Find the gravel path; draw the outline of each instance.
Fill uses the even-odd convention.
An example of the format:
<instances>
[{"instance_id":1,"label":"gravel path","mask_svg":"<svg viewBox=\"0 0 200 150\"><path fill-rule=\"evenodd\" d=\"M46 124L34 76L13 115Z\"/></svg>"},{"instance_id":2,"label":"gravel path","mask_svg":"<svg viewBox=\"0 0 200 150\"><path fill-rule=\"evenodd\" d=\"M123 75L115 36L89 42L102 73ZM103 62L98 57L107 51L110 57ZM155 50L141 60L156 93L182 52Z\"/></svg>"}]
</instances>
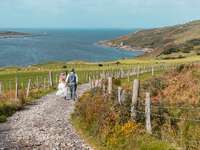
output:
<instances>
[{"instance_id":1,"label":"gravel path","mask_svg":"<svg viewBox=\"0 0 200 150\"><path fill-rule=\"evenodd\" d=\"M91 148L87 145L84 142L78 135L70 123L69 118L70 120L70 115L73 111L74 107L74 103L72 100L68 101L62 99L55 96L55 93L52 93L38 100L35 104L27 106L24 110L16 113L11 117L10 117L6 123L0 124L0 149L29 150L35 149L36 150L90 150ZM78 92L79 97L84 92L90 88L88 84L79 85Z\"/></svg>"}]
</instances>

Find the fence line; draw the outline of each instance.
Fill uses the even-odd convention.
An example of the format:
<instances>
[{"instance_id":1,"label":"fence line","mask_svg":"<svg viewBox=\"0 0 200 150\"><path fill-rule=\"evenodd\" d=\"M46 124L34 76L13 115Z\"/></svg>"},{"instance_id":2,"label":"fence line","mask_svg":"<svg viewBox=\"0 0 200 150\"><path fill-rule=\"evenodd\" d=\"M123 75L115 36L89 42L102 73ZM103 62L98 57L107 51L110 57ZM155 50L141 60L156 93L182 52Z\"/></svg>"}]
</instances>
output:
<instances>
[{"instance_id":1,"label":"fence line","mask_svg":"<svg viewBox=\"0 0 200 150\"><path fill-rule=\"evenodd\" d=\"M151 113L151 116L153 116L161 118L161 117L164 118L173 119L185 121L198 122L200 123L200 119L188 119L175 117L169 116L160 115L155 113ZM146 114L146 113L142 111L136 110L137 113Z\"/></svg>"},{"instance_id":2,"label":"fence line","mask_svg":"<svg viewBox=\"0 0 200 150\"><path fill-rule=\"evenodd\" d=\"M145 120L143 120L145 124L146 133L155 135L154 131L152 131L152 122L157 118L164 120L170 120L170 122L174 120L186 122L192 122L196 124L196 125L200 124L200 119L187 118L181 117L176 117L164 112L160 114L155 112L150 109L153 108L158 108L158 107L151 105L151 101L150 94L148 91L146 94L145 104L141 105L146 107L142 108L139 108L143 110L141 110L137 107L139 102L138 95L135 93L139 93L139 84L138 86L139 81L135 80L133 81L132 98L135 100L132 100L131 109L131 120L137 121L135 122L142 121L138 118L142 117L142 119L144 117ZM170 142L168 141L174 142L182 147L184 147L187 145L192 146L199 147L200 142L198 138L196 137L195 137L191 140L187 141L183 141L182 136L183 136L180 132L176 137L175 136L173 141L170 137L166 137L165 141ZM121 105L123 104L124 100L121 99L126 97L123 94L122 96L122 91L125 91L122 87L118 86L117 88L117 92L113 92L112 90L112 93L115 93L117 98L117 102ZM103 95L104 95L109 91L104 90L106 89L105 84L102 89L103 91ZM191 108L189 107L183 107L186 108ZM174 107L177 109L178 109L178 107ZM106 95L109 96L110 96L110 94ZM95 86L92 88L96 88ZM137 88L138 90L138 91L136 90ZM138 83L136 84L137 81ZM91 90L94 91L96 90ZM169 107L164 107L167 108ZM143 117L142 116L140 115L143 115ZM178 141L177 139L178 137Z\"/></svg>"},{"instance_id":3,"label":"fence line","mask_svg":"<svg viewBox=\"0 0 200 150\"><path fill-rule=\"evenodd\" d=\"M29 79L27 87L26 96L27 99L29 96L31 83L31 79Z\"/></svg>"},{"instance_id":4,"label":"fence line","mask_svg":"<svg viewBox=\"0 0 200 150\"><path fill-rule=\"evenodd\" d=\"M17 100L19 95L19 87L18 83L19 85L18 80L16 77L16 84L15 89L16 87L15 92L15 100Z\"/></svg>"},{"instance_id":5,"label":"fence line","mask_svg":"<svg viewBox=\"0 0 200 150\"><path fill-rule=\"evenodd\" d=\"M2 91L2 81L0 81L0 96L1 96L3 92Z\"/></svg>"},{"instance_id":6,"label":"fence line","mask_svg":"<svg viewBox=\"0 0 200 150\"><path fill-rule=\"evenodd\" d=\"M199 124L200 123L200 119L192 119L180 117L171 116L172 115L168 114L169 116L163 115L167 113L160 114L151 112L153 111L151 109L155 108L178 109L184 109L192 111L196 111L200 110L200 107L196 107L192 106L191 107L175 106L166 106L152 105L151 103L150 92L146 93L146 97L145 104L140 104L139 101L138 97L139 89L139 80L137 79L136 78L133 82L132 95L131 114L131 118L132 120L136 120L139 114L143 114L143 115L145 119L146 132L150 134L152 134L151 120L155 118L151 118L154 117L166 119L170 119L182 121L186 122L187 121L197 123ZM125 78L125 76L128 80L129 81L130 76L138 76L144 73L149 72L153 76L155 75L155 71L161 71L158 69L154 69L153 67L149 69L148 68L144 70L138 67L139 68L134 69L134 71L126 72L121 71L116 73L111 77L117 78ZM122 91L126 91L119 86L117 88L117 92L114 93L118 93L116 94L118 103L121 105L123 104L123 100L122 100L125 96L122 95ZM145 106L144 109L146 111L142 111L138 110L137 105L138 103L140 107L141 106ZM106 88L104 84L103 83L102 87L104 95L106 94ZM105 76L104 80L111 80L111 78L110 76L106 76L105 74L104 78ZM108 85L107 89L111 87L110 86L108 83L107 87ZM196 144L198 142L196 141L192 141ZM96 88L95 86L91 88ZM191 140L190 144L192 142ZM90 79L93 80L95 79Z\"/></svg>"},{"instance_id":7,"label":"fence line","mask_svg":"<svg viewBox=\"0 0 200 150\"><path fill-rule=\"evenodd\" d=\"M140 84L138 79L135 79L133 83L132 96L131 112L131 119L134 120L136 119L136 114L135 110L136 110L137 101L139 94L139 84Z\"/></svg>"},{"instance_id":8,"label":"fence line","mask_svg":"<svg viewBox=\"0 0 200 150\"><path fill-rule=\"evenodd\" d=\"M108 89L110 94L112 90L112 80L111 80L113 77L118 78L128 78L129 83L130 81L130 77L133 76L138 76L138 77L142 74L147 73L151 73L153 76L155 71L157 71L176 68L179 65L158 65L140 66L142 65L135 66L131 65L127 65L127 67L125 68L116 68L98 69L90 72L82 71L78 71L80 79L83 82L89 82L89 80L93 80L101 78L102 79L106 79L111 76L109 84L110 85ZM28 76L22 77L18 76L17 79L11 79L5 80L0 82L0 95L4 95L4 93L9 92L10 98L12 95L12 91L16 90L15 91L15 97L16 99L19 95L18 91L28 87L27 86L23 86L28 84L29 80L31 80L31 84L29 88L29 91L36 88L38 91L41 86L42 85L44 89L54 86L53 82L58 83L58 72L46 71L41 73L41 75L32 76L26 75ZM27 96L29 93L27 94L27 90L26 93ZM104 86L103 84L102 87Z\"/></svg>"},{"instance_id":9,"label":"fence line","mask_svg":"<svg viewBox=\"0 0 200 150\"><path fill-rule=\"evenodd\" d=\"M200 111L200 107L199 106L195 107L196 106L189 107L175 106L177 105L173 106L162 106L162 103L161 105L157 105L151 104L151 108L164 109L179 109L193 111ZM145 104L140 103L140 105L145 106Z\"/></svg>"},{"instance_id":10,"label":"fence line","mask_svg":"<svg viewBox=\"0 0 200 150\"><path fill-rule=\"evenodd\" d=\"M146 93L145 106L145 115L146 121L145 119L146 123L146 129L147 133L152 134L151 119L151 111L150 107L151 103L150 94L149 92Z\"/></svg>"}]
</instances>

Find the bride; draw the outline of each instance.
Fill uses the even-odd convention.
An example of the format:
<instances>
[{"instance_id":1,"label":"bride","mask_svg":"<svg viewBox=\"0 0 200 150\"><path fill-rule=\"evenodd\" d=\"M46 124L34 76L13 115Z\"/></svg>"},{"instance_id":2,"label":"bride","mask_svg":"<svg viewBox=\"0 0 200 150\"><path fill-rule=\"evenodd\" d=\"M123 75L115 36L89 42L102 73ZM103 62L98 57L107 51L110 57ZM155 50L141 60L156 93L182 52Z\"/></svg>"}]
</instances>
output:
<instances>
[{"instance_id":1,"label":"bride","mask_svg":"<svg viewBox=\"0 0 200 150\"><path fill-rule=\"evenodd\" d=\"M58 91L56 93L57 96L64 97L66 98L67 94L67 88L65 80L66 80L66 74L65 73L61 73L59 77Z\"/></svg>"}]
</instances>

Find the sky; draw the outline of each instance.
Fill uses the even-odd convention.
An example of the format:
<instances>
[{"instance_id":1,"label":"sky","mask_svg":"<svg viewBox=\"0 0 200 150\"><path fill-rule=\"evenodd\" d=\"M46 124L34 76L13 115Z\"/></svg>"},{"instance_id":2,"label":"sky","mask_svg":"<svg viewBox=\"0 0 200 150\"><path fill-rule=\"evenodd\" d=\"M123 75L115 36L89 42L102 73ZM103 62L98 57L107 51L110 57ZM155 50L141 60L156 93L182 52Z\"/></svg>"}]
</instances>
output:
<instances>
[{"instance_id":1,"label":"sky","mask_svg":"<svg viewBox=\"0 0 200 150\"><path fill-rule=\"evenodd\" d=\"M188 22L188 21L200 19L200 0L0 0L0 28L89 28L119 28L124 29L129 28L148 28L172 25L177 24Z\"/></svg>"}]
</instances>

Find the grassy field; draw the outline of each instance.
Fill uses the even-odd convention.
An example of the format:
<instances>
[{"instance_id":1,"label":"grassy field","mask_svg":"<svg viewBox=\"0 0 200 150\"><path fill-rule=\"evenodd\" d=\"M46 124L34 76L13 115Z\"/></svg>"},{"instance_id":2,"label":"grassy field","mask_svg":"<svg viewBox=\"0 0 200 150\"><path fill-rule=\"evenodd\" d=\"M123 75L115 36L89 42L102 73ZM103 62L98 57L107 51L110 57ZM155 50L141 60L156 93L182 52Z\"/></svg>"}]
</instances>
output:
<instances>
[{"instance_id":1,"label":"grassy field","mask_svg":"<svg viewBox=\"0 0 200 150\"><path fill-rule=\"evenodd\" d=\"M126 69L124 70L129 69L138 65L143 66L147 66L163 64L169 65L172 64L177 64L186 63L199 62L200 60L200 56L193 56L189 57L180 59L171 59L167 60L150 58L144 58L126 59L120 60L113 62L101 62L97 63L77 62L66 63L62 62L57 62L44 64L34 65L27 67L4 67L0 68L0 80L7 80L14 79L17 77L27 78L35 76L42 76L48 74L49 71L51 71L58 74L61 72L65 71L69 71L73 68L74 68L81 74L87 73L91 71L91 72L100 71Z\"/></svg>"},{"instance_id":2,"label":"grassy field","mask_svg":"<svg viewBox=\"0 0 200 150\"><path fill-rule=\"evenodd\" d=\"M168 60L164 59L156 58L157 59L153 58L141 58L131 59L121 60L120 62L124 63L125 64L177 64L184 63L199 62L200 60L200 56L190 56L190 57L178 59L166 59Z\"/></svg>"}]
</instances>

